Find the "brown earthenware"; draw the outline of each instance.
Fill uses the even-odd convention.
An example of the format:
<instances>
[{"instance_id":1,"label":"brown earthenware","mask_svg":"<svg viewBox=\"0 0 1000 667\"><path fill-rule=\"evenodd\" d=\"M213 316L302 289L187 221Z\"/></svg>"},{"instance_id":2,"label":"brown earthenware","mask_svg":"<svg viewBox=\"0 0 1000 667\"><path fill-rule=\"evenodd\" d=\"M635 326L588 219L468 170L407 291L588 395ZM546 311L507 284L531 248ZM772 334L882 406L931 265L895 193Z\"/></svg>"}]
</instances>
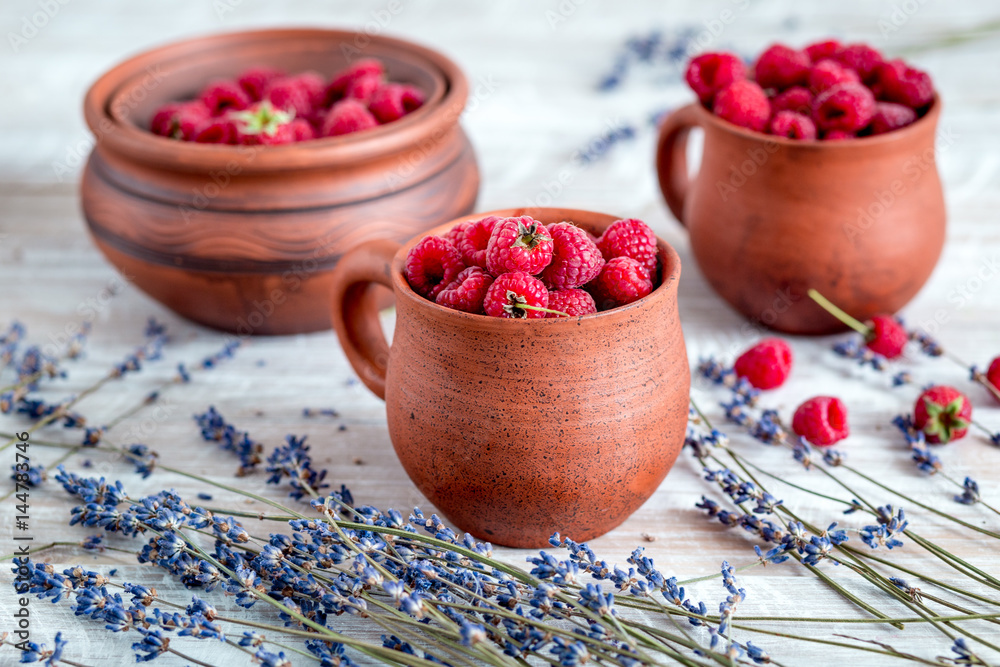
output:
<instances>
[{"instance_id":1,"label":"brown earthenware","mask_svg":"<svg viewBox=\"0 0 1000 667\"><path fill-rule=\"evenodd\" d=\"M286 334L328 329L331 272L341 255L355 245L377 237L401 241L474 208L480 179L474 153L458 122L468 96L467 80L453 61L434 51L403 40L338 30L282 29L218 35L176 43L138 55L110 70L93 85L85 100L85 117L97 140L81 185L83 209L93 238L106 257L141 289L185 317L210 326L243 334ZM391 80L414 83L427 93L426 105L398 121L365 132L289 145L258 147L196 144L157 137L146 130L155 108L168 101L193 97L210 79L233 76L246 67L263 64L293 72L313 69L327 76L361 56L381 58Z\"/></svg>"},{"instance_id":2,"label":"brown earthenware","mask_svg":"<svg viewBox=\"0 0 1000 667\"><path fill-rule=\"evenodd\" d=\"M667 118L660 132L657 166L660 185L671 211L688 229L696 262L716 292L756 324L795 334L824 334L842 330L844 326L805 295L813 287L862 322L877 313L895 313L917 293L932 273L944 243L946 218L942 190L935 162L935 134L941 103L937 97L926 114L909 127L881 135L842 141L798 141L752 132L723 121L695 103L680 109ZM687 134L696 126L704 131L704 151L697 175L689 179L685 155Z\"/></svg>"},{"instance_id":3,"label":"brown earthenware","mask_svg":"<svg viewBox=\"0 0 1000 667\"><path fill-rule=\"evenodd\" d=\"M540 547L556 531L579 541L594 538L619 525L648 498L664 479L682 447L688 414L690 373L676 304L680 262L673 248L659 241L664 280L649 296L626 306L588 316L551 319L511 320L464 313L437 305L412 291L401 271L406 254L419 238L402 247L390 241L374 241L346 254L334 272L332 319L343 349L364 383L386 402L389 434L402 464L421 492L457 527L496 544L518 547ZM569 220L597 235L617 218L587 211L538 208L509 210L464 217L431 231L439 236L456 223L489 215L518 216L528 213L546 224ZM392 287L396 296L396 326L390 349L369 296L373 285Z\"/></svg>"}]
</instances>

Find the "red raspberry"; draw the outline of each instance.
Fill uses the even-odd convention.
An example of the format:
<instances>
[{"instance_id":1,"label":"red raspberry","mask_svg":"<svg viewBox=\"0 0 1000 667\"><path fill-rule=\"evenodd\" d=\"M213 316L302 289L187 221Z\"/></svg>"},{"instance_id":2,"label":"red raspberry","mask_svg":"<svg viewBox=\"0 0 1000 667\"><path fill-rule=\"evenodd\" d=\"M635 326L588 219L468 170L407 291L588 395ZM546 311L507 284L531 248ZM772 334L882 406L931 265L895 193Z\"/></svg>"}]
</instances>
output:
<instances>
[{"instance_id":1,"label":"red raspberry","mask_svg":"<svg viewBox=\"0 0 1000 667\"><path fill-rule=\"evenodd\" d=\"M566 289L549 292L548 308L572 316L581 316L596 313L597 309L593 297L583 289ZM554 313L547 313L548 318L562 317Z\"/></svg>"},{"instance_id":2,"label":"red raspberry","mask_svg":"<svg viewBox=\"0 0 1000 667\"><path fill-rule=\"evenodd\" d=\"M496 216L489 216L481 220L471 223L465 230L457 246L462 254L463 261L470 266L478 266L482 268L487 268L487 249L495 224L502 219Z\"/></svg>"},{"instance_id":3,"label":"red raspberry","mask_svg":"<svg viewBox=\"0 0 1000 667\"><path fill-rule=\"evenodd\" d=\"M321 104L323 95L323 78L315 72L308 71L291 76L275 79L269 84L264 98L273 104L275 108L293 112L296 117L308 118L315 108Z\"/></svg>"},{"instance_id":4,"label":"red raspberry","mask_svg":"<svg viewBox=\"0 0 1000 667\"><path fill-rule=\"evenodd\" d=\"M435 301L440 305L465 312L481 314L484 312L484 301L487 291L495 279L480 267L467 267L460 272L453 281L437 294Z\"/></svg>"},{"instance_id":5,"label":"red raspberry","mask_svg":"<svg viewBox=\"0 0 1000 667\"><path fill-rule=\"evenodd\" d=\"M846 405L838 398L827 396L818 396L809 399L800 405L796 410L793 417L792 427L795 433L811 444L818 447L828 447L846 438L849 434Z\"/></svg>"},{"instance_id":6,"label":"red raspberry","mask_svg":"<svg viewBox=\"0 0 1000 667\"><path fill-rule=\"evenodd\" d=\"M736 81L746 79L746 67L740 58L733 54L724 52L722 53L705 53L694 58L690 61L685 75L685 79L689 86L698 96L703 105L710 107L716 93Z\"/></svg>"},{"instance_id":7,"label":"red raspberry","mask_svg":"<svg viewBox=\"0 0 1000 667\"><path fill-rule=\"evenodd\" d=\"M552 260L553 242L545 226L528 216L516 218L506 218L495 223L486 251L486 261L488 270L495 276L506 273L519 271L532 275L540 273Z\"/></svg>"},{"instance_id":8,"label":"red raspberry","mask_svg":"<svg viewBox=\"0 0 1000 667\"><path fill-rule=\"evenodd\" d=\"M754 66L756 80L760 87L782 89L792 86L805 84L811 64L810 58L807 52L795 50L781 44L774 44L760 55Z\"/></svg>"},{"instance_id":9,"label":"red raspberry","mask_svg":"<svg viewBox=\"0 0 1000 667\"><path fill-rule=\"evenodd\" d=\"M822 130L842 130L850 132L857 132L869 124L875 112L875 99L871 91L860 83L849 83L836 86L823 92L813 102L813 119L817 127Z\"/></svg>"},{"instance_id":10,"label":"red raspberry","mask_svg":"<svg viewBox=\"0 0 1000 667\"><path fill-rule=\"evenodd\" d=\"M651 293L653 287L646 268L635 259L625 256L611 258L607 261L600 273L588 286L599 310L606 310L631 303L646 296Z\"/></svg>"},{"instance_id":11,"label":"red raspberry","mask_svg":"<svg viewBox=\"0 0 1000 667\"><path fill-rule=\"evenodd\" d=\"M198 132L210 119L210 110L200 101L177 103L170 103L163 106L154 114L151 123L151 129L153 133L174 139L183 140L193 140Z\"/></svg>"},{"instance_id":12,"label":"red raspberry","mask_svg":"<svg viewBox=\"0 0 1000 667\"><path fill-rule=\"evenodd\" d=\"M802 114L809 115L811 114L813 95L807 88L799 86L793 86L776 95L770 100L772 116L781 111L791 111Z\"/></svg>"},{"instance_id":13,"label":"red raspberry","mask_svg":"<svg viewBox=\"0 0 1000 667\"><path fill-rule=\"evenodd\" d=\"M832 130L825 133L822 138L826 141L833 141L855 139L856 135L855 133L842 130Z\"/></svg>"},{"instance_id":14,"label":"red raspberry","mask_svg":"<svg viewBox=\"0 0 1000 667\"><path fill-rule=\"evenodd\" d=\"M762 340L739 356L734 365L734 369L737 375L746 379L753 386L758 389L767 390L781 386L786 380L791 371L793 360L791 349L783 340L776 338L770 338Z\"/></svg>"},{"instance_id":15,"label":"red raspberry","mask_svg":"<svg viewBox=\"0 0 1000 667\"><path fill-rule=\"evenodd\" d=\"M449 241L461 252L461 241L466 231L473 223L470 221L465 221L455 225L445 233L444 238ZM463 262L468 266L472 266L473 264L465 261L463 256Z\"/></svg>"},{"instance_id":16,"label":"red raspberry","mask_svg":"<svg viewBox=\"0 0 1000 667\"><path fill-rule=\"evenodd\" d=\"M934 88L930 76L923 71L910 67L902 60L893 60L881 64L876 73L876 79L871 88L879 100L883 101L899 103L914 109L924 107L932 101L934 93Z\"/></svg>"},{"instance_id":17,"label":"red raspberry","mask_svg":"<svg viewBox=\"0 0 1000 667\"><path fill-rule=\"evenodd\" d=\"M770 104L766 95L759 85L751 81L743 80L733 83L716 94L713 104L713 114L736 125L758 131L764 131L770 116Z\"/></svg>"},{"instance_id":18,"label":"red raspberry","mask_svg":"<svg viewBox=\"0 0 1000 667\"><path fill-rule=\"evenodd\" d=\"M217 116L227 111L237 111L245 109L251 105L251 99L237 82L229 80L218 80L210 83L199 93L199 98L209 110L212 115Z\"/></svg>"},{"instance_id":19,"label":"red raspberry","mask_svg":"<svg viewBox=\"0 0 1000 667\"><path fill-rule=\"evenodd\" d=\"M833 60L828 59L819 62L810 69L808 80L809 86L812 92L818 94L835 86L845 83L860 83L859 75L853 70L845 67Z\"/></svg>"},{"instance_id":20,"label":"red raspberry","mask_svg":"<svg viewBox=\"0 0 1000 667\"><path fill-rule=\"evenodd\" d=\"M874 352L890 359L895 359L901 355L910 336L896 318L890 315L874 315L868 323L872 330L866 338L866 346Z\"/></svg>"},{"instance_id":21,"label":"red raspberry","mask_svg":"<svg viewBox=\"0 0 1000 667\"><path fill-rule=\"evenodd\" d=\"M458 250L448 241L440 237L427 236L415 245L407 254L404 265L404 273L410 286L419 294L432 300L457 277L464 267Z\"/></svg>"},{"instance_id":22,"label":"red raspberry","mask_svg":"<svg viewBox=\"0 0 1000 667\"><path fill-rule=\"evenodd\" d=\"M261 101L270 83L276 79L283 77L284 73L280 70L264 67L254 67L246 70L236 79L239 85L253 102Z\"/></svg>"},{"instance_id":23,"label":"red raspberry","mask_svg":"<svg viewBox=\"0 0 1000 667\"><path fill-rule=\"evenodd\" d=\"M193 139L195 142L213 144L237 144L237 133L236 128L232 120L223 117L211 119L199 129Z\"/></svg>"},{"instance_id":24,"label":"red raspberry","mask_svg":"<svg viewBox=\"0 0 1000 667\"><path fill-rule=\"evenodd\" d=\"M944 444L960 439L966 435L972 419L972 404L966 396L953 387L947 386L932 386L921 394L915 404L914 417L914 426L924 432L926 441L932 444Z\"/></svg>"},{"instance_id":25,"label":"red raspberry","mask_svg":"<svg viewBox=\"0 0 1000 667\"><path fill-rule=\"evenodd\" d=\"M1000 392L1000 355L997 358L993 359L987 371L986 376L987 381L996 389ZM996 395L991 392L998 401L1000 400Z\"/></svg>"},{"instance_id":26,"label":"red raspberry","mask_svg":"<svg viewBox=\"0 0 1000 667\"><path fill-rule=\"evenodd\" d=\"M294 142L306 141L311 140L316 138L316 132L311 123L305 119L301 118L296 118L291 121L290 126Z\"/></svg>"},{"instance_id":27,"label":"red raspberry","mask_svg":"<svg viewBox=\"0 0 1000 667\"><path fill-rule=\"evenodd\" d=\"M838 40L827 40L829 41L818 42L805 46L804 50L814 64L826 59L833 58L843 49L843 45Z\"/></svg>"},{"instance_id":28,"label":"red raspberry","mask_svg":"<svg viewBox=\"0 0 1000 667\"><path fill-rule=\"evenodd\" d=\"M845 46L837 54L831 57L843 65L857 72L863 82L867 85L871 85L876 76L878 67L883 63L883 57L880 52L865 44L858 43Z\"/></svg>"},{"instance_id":29,"label":"red raspberry","mask_svg":"<svg viewBox=\"0 0 1000 667\"><path fill-rule=\"evenodd\" d=\"M632 219L623 219L615 222L606 229L596 243L606 261L619 257L629 257L639 262L652 280L656 275L658 256L657 238L652 230L642 220Z\"/></svg>"},{"instance_id":30,"label":"red raspberry","mask_svg":"<svg viewBox=\"0 0 1000 667\"><path fill-rule=\"evenodd\" d=\"M355 79L373 75L383 79L385 73L383 64L378 60L373 58L362 58L334 75L325 90L326 104L328 105L339 100L345 96L347 88Z\"/></svg>"},{"instance_id":31,"label":"red raspberry","mask_svg":"<svg viewBox=\"0 0 1000 667\"><path fill-rule=\"evenodd\" d=\"M339 136L373 128L379 125L375 118L361 102L353 99L345 99L333 105L324 120L320 133L324 137Z\"/></svg>"},{"instance_id":32,"label":"red raspberry","mask_svg":"<svg viewBox=\"0 0 1000 667\"><path fill-rule=\"evenodd\" d=\"M889 102L877 102L874 116L870 125L871 134L876 135L886 133L906 126L913 123L917 117L916 112L909 107Z\"/></svg>"},{"instance_id":33,"label":"red raspberry","mask_svg":"<svg viewBox=\"0 0 1000 667\"><path fill-rule=\"evenodd\" d=\"M807 116L791 111L779 111L770 121L769 130L770 134L798 140L816 140L817 132L814 122Z\"/></svg>"},{"instance_id":34,"label":"red raspberry","mask_svg":"<svg viewBox=\"0 0 1000 667\"><path fill-rule=\"evenodd\" d=\"M373 75L368 75L355 78L346 86L344 99L354 99L367 105L373 97L377 89L383 85L383 80L381 76Z\"/></svg>"},{"instance_id":35,"label":"red raspberry","mask_svg":"<svg viewBox=\"0 0 1000 667\"><path fill-rule=\"evenodd\" d=\"M540 277L550 290L565 290L578 287L593 280L599 273L605 262L600 249L590 238L585 231L567 221L548 225L547 230L553 241L553 254L551 262L543 271Z\"/></svg>"},{"instance_id":36,"label":"red raspberry","mask_svg":"<svg viewBox=\"0 0 1000 667\"><path fill-rule=\"evenodd\" d=\"M397 120L422 105L423 101L423 93L412 86L393 83L384 84L380 82L369 100L369 109L378 120L382 124Z\"/></svg>"},{"instance_id":37,"label":"red raspberry","mask_svg":"<svg viewBox=\"0 0 1000 667\"><path fill-rule=\"evenodd\" d=\"M547 313L541 310L527 309L519 307L525 305L540 308L548 308L548 292L541 281L523 272L512 272L503 274L496 278L487 291L484 301L484 309L487 315L495 317L520 319L533 318L531 319L544 318Z\"/></svg>"},{"instance_id":38,"label":"red raspberry","mask_svg":"<svg viewBox=\"0 0 1000 667\"><path fill-rule=\"evenodd\" d=\"M255 104L247 110L238 112L232 112L227 116L233 123L235 130L237 143L246 145L274 145L290 143L294 141L294 131L291 125L292 113L276 109L267 100Z\"/></svg>"}]
</instances>

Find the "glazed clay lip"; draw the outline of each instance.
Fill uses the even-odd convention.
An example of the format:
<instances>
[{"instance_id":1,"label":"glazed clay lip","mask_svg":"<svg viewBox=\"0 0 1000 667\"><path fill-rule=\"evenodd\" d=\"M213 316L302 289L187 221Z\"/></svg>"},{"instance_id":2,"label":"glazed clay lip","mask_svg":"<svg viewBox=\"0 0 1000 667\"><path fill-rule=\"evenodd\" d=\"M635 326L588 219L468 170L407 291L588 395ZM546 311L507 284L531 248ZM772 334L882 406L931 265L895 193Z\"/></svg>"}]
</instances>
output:
<instances>
[{"instance_id":1,"label":"glazed clay lip","mask_svg":"<svg viewBox=\"0 0 1000 667\"><path fill-rule=\"evenodd\" d=\"M403 467L426 498L457 527L489 542L514 547L543 547L555 531L578 541L590 540L618 526L660 486L682 448L688 416L690 373L677 307L680 260L669 244L659 241L663 281L649 296L620 308L581 317L521 320L495 318L448 309L421 297L408 286L401 270L407 252L420 238L402 246L386 240L367 243L346 254L334 273L332 316L342 348L362 381L377 395L385 399L389 434ZM491 215L510 217L528 214L546 224L569 220L597 234L618 218L588 211L539 208L504 210L459 218L430 232L441 236L454 224ZM390 348L380 327L371 291L375 283L392 288L396 296L396 324Z\"/></svg>"},{"instance_id":2,"label":"glazed clay lip","mask_svg":"<svg viewBox=\"0 0 1000 667\"><path fill-rule=\"evenodd\" d=\"M881 135L842 141L798 141L752 132L723 121L696 103L673 112L662 125L656 162L660 186L671 212L688 229L695 261L714 290L756 327L764 326L792 334L827 334L845 330L845 326L809 299L805 292L812 287L862 321L878 313L895 313L914 297L928 279L939 258L945 238L946 217L942 189L935 162L935 133L942 104L936 96L926 114L909 126ZM687 135L696 126L704 131L703 158L697 175L689 177L685 154Z\"/></svg>"}]
</instances>

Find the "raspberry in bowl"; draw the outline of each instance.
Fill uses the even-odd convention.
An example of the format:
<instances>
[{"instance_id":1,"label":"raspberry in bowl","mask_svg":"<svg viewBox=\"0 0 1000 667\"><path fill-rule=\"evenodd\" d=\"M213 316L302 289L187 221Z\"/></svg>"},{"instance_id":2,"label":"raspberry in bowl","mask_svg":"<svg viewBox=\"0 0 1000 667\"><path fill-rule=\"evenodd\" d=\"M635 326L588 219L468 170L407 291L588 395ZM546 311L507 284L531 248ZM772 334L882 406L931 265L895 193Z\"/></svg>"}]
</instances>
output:
<instances>
[{"instance_id":1,"label":"raspberry in bowl","mask_svg":"<svg viewBox=\"0 0 1000 667\"><path fill-rule=\"evenodd\" d=\"M698 100L670 114L661 126L656 162L661 190L672 213L689 231L694 258L714 291L757 326L798 334L826 334L846 328L805 295L814 288L864 321L879 313L896 312L916 295L933 271L944 243L946 219L942 189L935 160L935 137L942 106L929 75L900 60L892 60L869 46L828 40L797 48L777 43L766 49L749 65L728 53L703 54L691 60L686 78ZM702 159L697 175L688 174L685 152L688 134L696 127L704 132Z\"/></svg>"},{"instance_id":2,"label":"raspberry in bowl","mask_svg":"<svg viewBox=\"0 0 1000 667\"><path fill-rule=\"evenodd\" d=\"M390 436L404 469L427 499L459 528L494 543L518 547L541 547L555 531L577 540L589 540L618 526L655 491L673 464L684 442L691 379L675 300L681 264L675 250L654 235L657 277L651 278L637 259L627 258L654 285L649 293L622 305L607 304L599 313L589 292L571 285L590 285L594 269L584 264L613 263L587 255L579 273L564 270L545 273L553 259L539 269L537 258L498 250L534 250L522 236L549 236L553 255L570 256L565 239L578 237L570 227L600 239L618 218L582 210L536 208L507 210L459 218L403 245L381 240L365 244L344 256L334 273L332 317L343 350L364 384L385 401ZM371 292L375 283L392 288L396 296L396 319L391 348L380 328ZM525 303L546 293L552 313L517 308L507 294L523 292ZM486 227L509 246L479 249ZM624 233L617 248L632 248L647 259L645 243L627 243ZM495 271L501 262L505 271L495 276L488 271L491 260ZM494 291L499 309L490 304L490 289ZM534 239L534 249L545 248L545 241ZM618 227L638 227L631 221Z\"/></svg>"},{"instance_id":3,"label":"raspberry in bowl","mask_svg":"<svg viewBox=\"0 0 1000 667\"><path fill-rule=\"evenodd\" d=\"M400 242L473 208L480 180L474 152L458 121L469 93L466 78L454 62L436 51L402 40L347 31L316 29L279 29L215 35L176 43L137 55L108 71L89 89L83 111L97 139L81 183L83 210L92 238L111 263L147 294L190 320L242 335L301 333L329 328L328 298L331 273L339 258L352 247L371 238L390 238ZM376 62L382 74L338 83L341 73ZM361 128L356 118L360 99L367 100L361 111L377 123ZM422 96L420 105L404 102L403 87ZM177 140L189 132L195 140Z\"/></svg>"}]
</instances>

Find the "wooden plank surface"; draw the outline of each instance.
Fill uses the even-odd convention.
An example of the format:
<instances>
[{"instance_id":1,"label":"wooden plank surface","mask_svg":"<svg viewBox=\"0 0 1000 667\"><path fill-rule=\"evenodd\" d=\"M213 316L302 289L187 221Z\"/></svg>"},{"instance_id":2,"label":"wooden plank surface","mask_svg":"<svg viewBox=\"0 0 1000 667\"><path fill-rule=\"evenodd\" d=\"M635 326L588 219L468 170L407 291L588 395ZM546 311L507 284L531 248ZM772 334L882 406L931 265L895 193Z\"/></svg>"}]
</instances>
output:
<instances>
[{"instance_id":1,"label":"wooden plank surface","mask_svg":"<svg viewBox=\"0 0 1000 667\"><path fill-rule=\"evenodd\" d=\"M573 176L553 203L643 218L679 250L684 267L679 299L691 362L712 354L729 360L750 342L739 317L714 296L692 261L684 231L671 219L660 198L652 166L654 136L646 116L691 98L674 74L638 70L619 91L595 93L595 82L609 69L623 38L655 28L704 30L728 8L736 17L711 44L752 53L779 39L796 45L826 34L868 42L893 54L994 17L986 2L925 3L885 37L878 22L891 16L891 3L695 2L467 2L436 0L406 5L385 30L444 49L464 67L479 97L463 121L477 150L484 178L479 207L484 210L534 202L563 168ZM166 322L173 336L163 360L81 402L79 409L95 424L107 423L171 375L177 362L196 362L220 347L224 337L181 320L123 281L92 246L82 225L76 189L80 163L90 144L79 110L85 88L99 73L128 54L187 35L254 26L311 24L365 26L386 4L311 0L142 3L108 0L67 3L15 51L1 46L0 223L0 327L15 319L26 324L31 341L45 345L82 318L93 322L86 358L69 364L70 377L51 385L46 397L57 399L89 386L138 342L148 316ZM252 339L232 361L164 394L161 408L141 413L114 429L159 450L165 462L232 484L234 459L202 443L190 415L212 406L271 448L289 433L308 434L318 461L335 484L346 483L360 503L402 509L427 504L396 461L386 428L383 405L356 381L331 332L282 338ZM983 365L1000 352L1000 283L991 268L1000 260L1000 123L997 63L1000 39L985 39L949 48L914 52L911 59L931 72L946 104L940 128L955 138L938 157L949 209L948 245L929 284L902 313L911 322L921 323L944 311L939 337L949 351ZM853 435L845 447L854 466L952 514L996 530L1000 522L983 508L957 505L948 482L919 475L888 419L911 406L916 388L890 389L887 377L853 367L829 353L830 339L794 339L797 368L789 383L766 399L787 417L803 397L823 393L842 395L851 410ZM693 505L709 488L686 453L654 496L618 529L592 543L603 559L620 564L640 544L666 574L685 578L715 573L724 558L738 566L754 562L750 537L707 520ZM852 609L801 568L789 563L740 575L749 595L741 615L857 616ZM37 601L32 606L34 638L47 642L60 629L71 639L65 656L89 665L131 664L130 637L113 636L73 616L69 606ZM937 452L954 478L974 475L987 499L1000 503L1000 450L977 435ZM890 627L806 624L795 629L809 636L845 634L888 642L925 657L949 654L949 641L927 625L912 625L903 633ZM189 593L125 554L61 548L45 554L52 562L118 570L124 580L152 582L170 598L184 603ZM992 574L1000 574L1000 553L995 542L971 538L944 520L912 508L913 527ZM32 494L32 523L37 541L79 540L93 531L66 527L70 505L61 489L52 484ZM133 496L171 487L191 497L202 488L183 478L160 472L142 481L125 464L92 453L73 456L67 464L76 470L89 458L91 473L122 478ZM970 388L980 421L1000 430L1000 408L964 380L967 372L947 361L904 361L921 384L943 381ZM764 448L730 428L736 448L790 481L842 495L817 473L804 471L784 450ZM610 125L633 123L640 131L592 166L579 166L572 155ZM831 664L836 654L825 648L747 635L787 664ZM863 523L814 498L777 485L775 493L818 524L841 518L851 528ZM34 0L13 0L0 7L0 27L18 34L40 7ZM892 558L954 581L953 573L909 543ZM245 657L181 641L185 651L219 665L245 664ZM0 630L7 628L14 603L6 570L0 576ZM835 573L892 614L906 611L844 572ZM712 606L725 596L716 580L691 587ZM696 381L694 394L720 422L713 389ZM2 553L11 551L13 505L3 505ZM304 407L337 409L342 417L303 418ZM215 505L253 508L230 494L213 492ZM861 483L858 487L881 503L898 500ZM498 550L506 561L522 564L528 552ZM0 647L0 664L12 664L14 651ZM254 476L240 483L262 491L263 479ZM43 435L56 439L76 435L50 428ZM23 423L0 416L0 430ZM864 665L896 662L872 655ZM220 608L233 609L232 601L218 596ZM50 450L38 458L51 462L58 454Z\"/></svg>"}]
</instances>

